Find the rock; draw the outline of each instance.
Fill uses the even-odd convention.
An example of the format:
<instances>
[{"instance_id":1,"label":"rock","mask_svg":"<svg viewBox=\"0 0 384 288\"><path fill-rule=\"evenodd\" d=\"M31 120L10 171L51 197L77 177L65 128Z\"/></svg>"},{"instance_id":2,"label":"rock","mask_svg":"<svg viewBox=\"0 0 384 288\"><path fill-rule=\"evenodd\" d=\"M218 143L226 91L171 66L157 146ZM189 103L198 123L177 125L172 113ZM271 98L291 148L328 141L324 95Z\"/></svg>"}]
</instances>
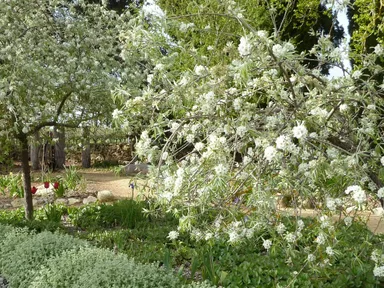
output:
<instances>
[{"instance_id":1,"label":"rock","mask_svg":"<svg viewBox=\"0 0 384 288\"><path fill-rule=\"evenodd\" d=\"M97 193L97 199L101 202L111 202L115 200L115 198L111 191L107 190L102 190Z\"/></svg>"},{"instance_id":2,"label":"rock","mask_svg":"<svg viewBox=\"0 0 384 288\"><path fill-rule=\"evenodd\" d=\"M139 174L147 174L149 169L149 165L144 163L141 163L137 164L129 164L124 167L125 173L126 175Z\"/></svg>"},{"instance_id":3,"label":"rock","mask_svg":"<svg viewBox=\"0 0 384 288\"><path fill-rule=\"evenodd\" d=\"M34 206L44 205L43 204L45 203L45 199L43 198L33 198L33 199L32 201Z\"/></svg>"},{"instance_id":4,"label":"rock","mask_svg":"<svg viewBox=\"0 0 384 288\"><path fill-rule=\"evenodd\" d=\"M5 208L10 208L13 206L9 203L6 203L2 206Z\"/></svg>"},{"instance_id":5,"label":"rock","mask_svg":"<svg viewBox=\"0 0 384 288\"><path fill-rule=\"evenodd\" d=\"M68 200L64 198L59 198L55 200L55 204L59 204L66 205L68 204Z\"/></svg>"},{"instance_id":6,"label":"rock","mask_svg":"<svg viewBox=\"0 0 384 288\"><path fill-rule=\"evenodd\" d=\"M36 195L44 196L49 195L53 195L54 193L54 189L51 183L49 187L50 188L45 188L44 185L37 186L36 189L37 187Z\"/></svg>"},{"instance_id":7,"label":"rock","mask_svg":"<svg viewBox=\"0 0 384 288\"><path fill-rule=\"evenodd\" d=\"M75 198L69 198L68 201L68 205L73 205L80 204L82 202L81 199Z\"/></svg>"},{"instance_id":8,"label":"rock","mask_svg":"<svg viewBox=\"0 0 384 288\"><path fill-rule=\"evenodd\" d=\"M93 196L88 196L87 198L83 199L83 204L87 204L94 203L97 201L97 198Z\"/></svg>"},{"instance_id":9,"label":"rock","mask_svg":"<svg viewBox=\"0 0 384 288\"><path fill-rule=\"evenodd\" d=\"M372 210L373 214L376 216L384 216L384 209L382 207L378 207L373 209Z\"/></svg>"},{"instance_id":10,"label":"rock","mask_svg":"<svg viewBox=\"0 0 384 288\"><path fill-rule=\"evenodd\" d=\"M24 206L24 202L25 203L23 198L18 198L14 199L11 203L12 207L14 208L18 208Z\"/></svg>"}]
</instances>

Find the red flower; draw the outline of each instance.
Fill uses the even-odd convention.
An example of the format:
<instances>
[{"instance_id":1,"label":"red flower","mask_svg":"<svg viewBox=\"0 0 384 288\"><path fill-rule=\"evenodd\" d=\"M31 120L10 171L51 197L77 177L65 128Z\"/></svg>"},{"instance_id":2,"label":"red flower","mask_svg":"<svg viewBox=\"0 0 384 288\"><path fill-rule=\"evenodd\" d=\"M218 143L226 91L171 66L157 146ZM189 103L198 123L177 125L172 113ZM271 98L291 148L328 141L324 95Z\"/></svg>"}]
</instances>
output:
<instances>
[{"instance_id":1,"label":"red flower","mask_svg":"<svg viewBox=\"0 0 384 288\"><path fill-rule=\"evenodd\" d=\"M31 188L31 193L34 194L36 193L38 189L34 186Z\"/></svg>"},{"instance_id":2,"label":"red flower","mask_svg":"<svg viewBox=\"0 0 384 288\"><path fill-rule=\"evenodd\" d=\"M46 189L49 188L50 184L48 181L46 182L44 182L44 186Z\"/></svg>"},{"instance_id":3,"label":"red flower","mask_svg":"<svg viewBox=\"0 0 384 288\"><path fill-rule=\"evenodd\" d=\"M53 185L54 189L56 189L56 191L59 187L59 183L58 182L54 182Z\"/></svg>"}]
</instances>

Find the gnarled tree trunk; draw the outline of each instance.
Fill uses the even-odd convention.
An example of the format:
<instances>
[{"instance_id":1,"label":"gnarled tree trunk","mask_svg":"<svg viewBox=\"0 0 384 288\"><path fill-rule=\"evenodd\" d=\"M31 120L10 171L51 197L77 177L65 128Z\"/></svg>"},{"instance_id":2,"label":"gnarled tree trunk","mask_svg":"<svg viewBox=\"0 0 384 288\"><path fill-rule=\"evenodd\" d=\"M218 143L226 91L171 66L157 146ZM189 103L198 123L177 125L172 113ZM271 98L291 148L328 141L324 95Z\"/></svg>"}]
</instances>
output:
<instances>
[{"instance_id":1,"label":"gnarled tree trunk","mask_svg":"<svg viewBox=\"0 0 384 288\"><path fill-rule=\"evenodd\" d=\"M25 200L25 217L28 221L33 219L33 206L31 188L31 179L29 161L28 144L28 140L26 135L22 133L19 137L19 141L21 142L21 158L23 177L24 198Z\"/></svg>"}]
</instances>

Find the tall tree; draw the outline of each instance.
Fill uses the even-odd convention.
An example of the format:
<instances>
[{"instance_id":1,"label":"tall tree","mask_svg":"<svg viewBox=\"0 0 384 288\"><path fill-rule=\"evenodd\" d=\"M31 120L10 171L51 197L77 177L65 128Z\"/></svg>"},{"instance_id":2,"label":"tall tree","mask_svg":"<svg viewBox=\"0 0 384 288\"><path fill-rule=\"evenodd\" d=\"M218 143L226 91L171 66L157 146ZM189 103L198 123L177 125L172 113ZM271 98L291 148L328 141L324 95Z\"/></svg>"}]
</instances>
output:
<instances>
[{"instance_id":1,"label":"tall tree","mask_svg":"<svg viewBox=\"0 0 384 288\"><path fill-rule=\"evenodd\" d=\"M317 42L321 35L329 35L333 43L338 46L343 38L343 29L339 24L335 14L319 0L283 0L254 1L240 0L236 3L232 1L223 1L224 5L217 1L159 0L160 6L166 11L169 18L178 18L181 22L180 26L175 27L171 32L176 38L186 36L191 38L190 45L198 49L212 49L224 49L226 44L231 41L237 44L244 30L237 17L229 17L225 12L225 8L258 30L265 30L274 34L283 41L291 41L299 51L310 51ZM314 68L320 65L312 55L308 57L313 58L306 61L310 68ZM330 67L330 63L321 63L322 72L327 73ZM220 58L225 56L225 52Z\"/></svg>"},{"instance_id":2,"label":"tall tree","mask_svg":"<svg viewBox=\"0 0 384 288\"><path fill-rule=\"evenodd\" d=\"M0 30L3 31L0 36L1 47L0 52L0 109L7 109L7 113L0 113L0 130L19 141L21 148L21 156L24 180L26 219L33 219L33 213L28 147L30 137L44 127L54 126L59 127L76 127L83 121L110 112L113 106L110 96L113 86L125 77L120 70L122 64L119 58L118 41L119 31L128 23L124 14L120 16L112 11L108 11L99 5L83 4L57 0L48 2L43 0L34 1L22 0L0 1ZM83 6L83 13L77 13L79 4Z\"/></svg>"}]
</instances>

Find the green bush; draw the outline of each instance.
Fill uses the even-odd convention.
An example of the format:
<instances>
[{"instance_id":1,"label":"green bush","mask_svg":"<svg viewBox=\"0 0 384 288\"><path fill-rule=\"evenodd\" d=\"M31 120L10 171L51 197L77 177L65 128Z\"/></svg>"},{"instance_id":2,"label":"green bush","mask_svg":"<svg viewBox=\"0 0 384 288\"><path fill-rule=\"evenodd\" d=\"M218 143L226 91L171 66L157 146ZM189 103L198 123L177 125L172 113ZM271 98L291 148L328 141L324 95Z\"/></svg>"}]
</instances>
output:
<instances>
[{"instance_id":1,"label":"green bush","mask_svg":"<svg viewBox=\"0 0 384 288\"><path fill-rule=\"evenodd\" d=\"M110 251L98 248L89 248L78 251L68 251L59 256L50 259L45 268L40 271L39 275L33 282L31 287L79 287L83 288L90 287L181 287L181 282L173 275L152 265L143 265L135 263L133 260L129 260L124 254L115 255Z\"/></svg>"},{"instance_id":2,"label":"green bush","mask_svg":"<svg viewBox=\"0 0 384 288\"><path fill-rule=\"evenodd\" d=\"M14 228L4 225L0 225L0 229L4 232L0 236L0 272L9 282L11 287L40 287L53 287L57 288L74 287L82 288L93 287L165 287L206 288L213 287L206 283L196 283L184 285L181 280L170 272L160 268L153 264L138 264L123 254L115 255L109 250L87 246L87 242L69 236L48 232L43 232L39 234L30 231L26 228Z\"/></svg>"},{"instance_id":3,"label":"green bush","mask_svg":"<svg viewBox=\"0 0 384 288\"><path fill-rule=\"evenodd\" d=\"M44 232L37 234L33 232L29 232L25 229L15 229L15 230L6 234L4 239L0 243L0 273L11 283L11 287L29 287L30 282L41 267L39 266L43 264L52 256L61 254L62 251L68 250L83 246L89 246L86 242L82 240L74 238L68 235L54 234L50 232Z\"/></svg>"}]
</instances>

